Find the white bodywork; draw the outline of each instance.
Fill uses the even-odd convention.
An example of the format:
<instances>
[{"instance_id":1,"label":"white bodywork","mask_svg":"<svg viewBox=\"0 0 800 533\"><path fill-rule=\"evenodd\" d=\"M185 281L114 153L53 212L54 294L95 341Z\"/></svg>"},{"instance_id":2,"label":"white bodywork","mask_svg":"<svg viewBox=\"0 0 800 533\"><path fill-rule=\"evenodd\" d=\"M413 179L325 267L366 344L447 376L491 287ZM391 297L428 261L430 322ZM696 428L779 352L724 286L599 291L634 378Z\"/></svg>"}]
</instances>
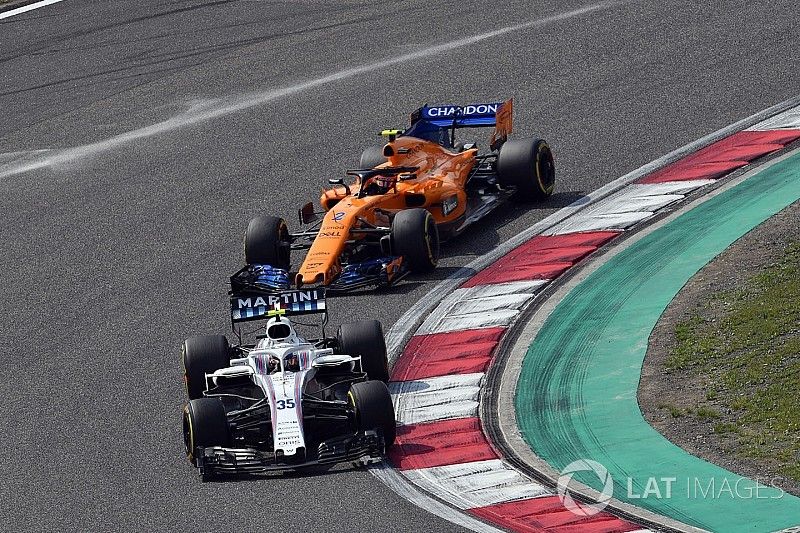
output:
<instances>
[{"instance_id":1,"label":"white bodywork","mask_svg":"<svg viewBox=\"0 0 800 533\"><path fill-rule=\"evenodd\" d=\"M288 319L279 316L270 319L267 324L267 337L260 339L254 348L250 350L246 357L231 360L231 366L205 376L216 386L218 379L247 376L263 391L270 404L274 448L274 452L289 456L296 454L298 449L306 447L303 424L302 397L306 377L312 368L350 364L360 361L360 357L354 357L347 355L333 354L332 348L318 348L296 334ZM274 336L275 324L288 326L289 336Z\"/></svg>"}]
</instances>

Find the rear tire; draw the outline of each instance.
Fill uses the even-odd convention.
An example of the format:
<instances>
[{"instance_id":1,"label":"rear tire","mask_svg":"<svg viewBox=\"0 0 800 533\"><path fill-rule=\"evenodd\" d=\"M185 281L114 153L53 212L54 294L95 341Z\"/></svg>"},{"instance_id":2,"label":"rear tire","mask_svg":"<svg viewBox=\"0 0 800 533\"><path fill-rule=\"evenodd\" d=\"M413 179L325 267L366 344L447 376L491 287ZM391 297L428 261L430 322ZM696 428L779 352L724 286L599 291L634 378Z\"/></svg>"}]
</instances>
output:
<instances>
[{"instance_id":1,"label":"rear tire","mask_svg":"<svg viewBox=\"0 0 800 533\"><path fill-rule=\"evenodd\" d=\"M387 162L387 158L383 154L384 145L379 146L370 146L363 151L360 160L359 169L371 169L377 167L377 166Z\"/></svg>"},{"instance_id":2,"label":"rear tire","mask_svg":"<svg viewBox=\"0 0 800 533\"><path fill-rule=\"evenodd\" d=\"M388 359L384 336L381 324L375 320L366 320L354 323L342 324L337 331L337 343L339 351L343 354L361 357L361 367L370 380L389 382Z\"/></svg>"},{"instance_id":3,"label":"rear tire","mask_svg":"<svg viewBox=\"0 0 800 533\"><path fill-rule=\"evenodd\" d=\"M195 463L195 452L198 447L209 447L216 446L229 447L232 441L226 413L222 401L218 398L198 398L190 401L184 409L183 418L184 441L187 457L191 462Z\"/></svg>"},{"instance_id":4,"label":"rear tire","mask_svg":"<svg viewBox=\"0 0 800 533\"><path fill-rule=\"evenodd\" d=\"M286 270L290 269L290 237L287 223L281 218L268 215L264 215L251 219L245 232L244 245L245 263L250 264L264 264Z\"/></svg>"},{"instance_id":5,"label":"rear tire","mask_svg":"<svg viewBox=\"0 0 800 533\"><path fill-rule=\"evenodd\" d=\"M386 449L394 443L396 435L396 429L395 414L392 400L387 386L379 381L367 381L351 384L348 398L355 411L357 430L363 431L380 429L383 433Z\"/></svg>"},{"instance_id":6,"label":"rear tire","mask_svg":"<svg viewBox=\"0 0 800 533\"><path fill-rule=\"evenodd\" d=\"M206 388L205 374L227 367L230 362L230 348L226 337L218 335L191 337L185 340L182 346L182 359L184 370L184 377L188 398L192 400L205 397L203 395Z\"/></svg>"},{"instance_id":7,"label":"rear tire","mask_svg":"<svg viewBox=\"0 0 800 533\"><path fill-rule=\"evenodd\" d=\"M437 266L439 255L439 234L434 218L427 210L420 208L415 208L398 212L392 223L391 230L391 242L393 252L402 256L409 266L410 271L415 273L431 271Z\"/></svg>"},{"instance_id":8,"label":"rear tire","mask_svg":"<svg viewBox=\"0 0 800 533\"><path fill-rule=\"evenodd\" d=\"M516 187L517 191L516 196L518 200L529 201L544 200L553 193L555 181L555 167L551 150L544 140L532 139L518 139L505 142L500 149L497 161L497 172L500 185L504 187Z\"/></svg>"}]
</instances>

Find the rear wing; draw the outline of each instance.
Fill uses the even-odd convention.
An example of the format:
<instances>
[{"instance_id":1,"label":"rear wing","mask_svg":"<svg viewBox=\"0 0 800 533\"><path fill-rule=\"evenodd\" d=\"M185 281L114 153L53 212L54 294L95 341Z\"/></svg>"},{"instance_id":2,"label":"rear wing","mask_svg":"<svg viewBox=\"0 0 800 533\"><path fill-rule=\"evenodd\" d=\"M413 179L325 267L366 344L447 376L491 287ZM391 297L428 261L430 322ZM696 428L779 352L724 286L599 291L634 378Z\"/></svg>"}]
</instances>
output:
<instances>
[{"instance_id":1,"label":"rear wing","mask_svg":"<svg viewBox=\"0 0 800 533\"><path fill-rule=\"evenodd\" d=\"M454 130L458 128L481 127L496 127L490 139L491 150L497 149L506 140L513 128L513 98L503 102L470 104L463 106L451 105L431 106L425 105L414 112L411 117L412 126L417 122L421 120L434 126Z\"/></svg>"},{"instance_id":2,"label":"rear wing","mask_svg":"<svg viewBox=\"0 0 800 533\"><path fill-rule=\"evenodd\" d=\"M512 99L502 102L469 104L463 106L455 105L423 106L412 114L412 124L420 119L440 127L450 128L475 127L489 127L498 125L498 112L502 113L502 108L507 105L507 111L510 119L511 104ZM510 123L502 126L510 128Z\"/></svg>"},{"instance_id":3,"label":"rear wing","mask_svg":"<svg viewBox=\"0 0 800 533\"><path fill-rule=\"evenodd\" d=\"M316 313L326 313L325 289L321 287L312 289L294 290L290 288L288 274L285 270L265 265L247 265L230 277L231 288L229 292L230 300L231 317L233 324L246 321L269 318L269 311L279 310L285 315L300 315ZM323 320L327 322L327 314Z\"/></svg>"},{"instance_id":4,"label":"rear wing","mask_svg":"<svg viewBox=\"0 0 800 533\"><path fill-rule=\"evenodd\" d=\"M253 293L237 295L233 293L230 298L231 320L235 323L268 318L272 310L281 310L285 316L319 313L326 313L325 288L315 288L313 289L278 291L265 291L261 293Z\"/></svg>"}]
</instances>

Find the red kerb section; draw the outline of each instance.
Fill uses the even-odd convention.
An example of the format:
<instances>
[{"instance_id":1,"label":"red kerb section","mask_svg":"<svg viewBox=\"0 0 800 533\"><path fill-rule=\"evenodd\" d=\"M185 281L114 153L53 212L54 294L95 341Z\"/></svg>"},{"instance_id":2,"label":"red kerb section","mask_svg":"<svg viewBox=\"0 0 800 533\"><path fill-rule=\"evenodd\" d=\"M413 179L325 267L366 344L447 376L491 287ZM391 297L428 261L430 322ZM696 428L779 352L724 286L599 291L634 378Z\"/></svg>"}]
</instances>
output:
<instances>
[{"instance_id":1,"label":"red kerb section","mask_svg":"<svg viewBox=\"0 0 800 533\"><path fill-rule=\"evenodd\" d=\"M482 433L479 417L471 417L404 426L398 426L396 443L389 449L389 459L396 468L403 470L424 468L494 459L498 458Z\"/></svg>"},{"instance_id":2,"label":"red kerb section","mask_svg":"<svg viewBox=\"0 0 800 533\"><path fill-rule=\"evenodd\" d=\"M639 180L639 183L656 183L704 179L717 179L758 158L781 149L800 137L800 130L773 130L769 131L741 131L708 146Z\"/></svg>"},{"instance_id":3,"label":"red kerb section","mask_svg":"<svg viewBox=\"0 0 800 533\"><path fill-rule=\"evenodd\" d=\"M600 246L620 233L615 231L572 233L561 235L535 237L511 251L496 262L465 282L462 287L466 288L481 285L518 281L541 279L554 279Z\"/></svg>"},{"instance_id":4,"label":"red kerb section","mask_svg":"<svg viewBox=\"0 0 800 533\"><path fill-rule=\"evenodd\" d=\"M619 533L643 529L641 527L604 512L589 516L578 516L564 507L557 496L548 496L539 498L507 502L485 507L472 509L467 511L477 517L518 533Z\"/></svg>"},{"instance_id":5,"label":"red kerb section","mask_svg":"<svg viewBox=\"0 0 800 533\"><path fill-rule=\"evenodd\" d=\"M392 370L392 381L406 381L447 375L477 373L485 371L493 355L495 349L505 330L501 327L421 335L412 337Z\"/></svg>"}]
</instances>

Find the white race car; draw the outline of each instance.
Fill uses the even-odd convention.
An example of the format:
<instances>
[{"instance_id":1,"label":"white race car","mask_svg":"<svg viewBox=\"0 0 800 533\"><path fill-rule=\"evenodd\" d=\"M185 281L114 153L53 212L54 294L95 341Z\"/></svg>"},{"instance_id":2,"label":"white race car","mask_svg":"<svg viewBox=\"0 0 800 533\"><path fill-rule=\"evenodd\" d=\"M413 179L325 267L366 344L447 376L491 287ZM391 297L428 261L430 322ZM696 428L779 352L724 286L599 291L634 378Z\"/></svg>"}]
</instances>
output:
<instances>
[{"instance_id":1,"label":"white race car","mask_svg":"<svg viewBox=\"0 0 800 533\"><path fill-rule=\"evenodd\" d=\"M232 347L223 335L191 337L182 344L182 356L189 399L183 414L183 430L187 456L205 481L218 474L253 473L343 462L363 464L382 457L395 438L395 418L393 404L387 387L388 371L385 343L380 323L373 320L341 325L335 338L325 338L324 326L327 321L323 289L286 291L254 290L231 294L232 321L240 343ZM299 337L287 315L323 312L322 339L308 340ZM266 327L253 344L241 344L240 321L266 319Z\"/></svg>"}]
</instances>

